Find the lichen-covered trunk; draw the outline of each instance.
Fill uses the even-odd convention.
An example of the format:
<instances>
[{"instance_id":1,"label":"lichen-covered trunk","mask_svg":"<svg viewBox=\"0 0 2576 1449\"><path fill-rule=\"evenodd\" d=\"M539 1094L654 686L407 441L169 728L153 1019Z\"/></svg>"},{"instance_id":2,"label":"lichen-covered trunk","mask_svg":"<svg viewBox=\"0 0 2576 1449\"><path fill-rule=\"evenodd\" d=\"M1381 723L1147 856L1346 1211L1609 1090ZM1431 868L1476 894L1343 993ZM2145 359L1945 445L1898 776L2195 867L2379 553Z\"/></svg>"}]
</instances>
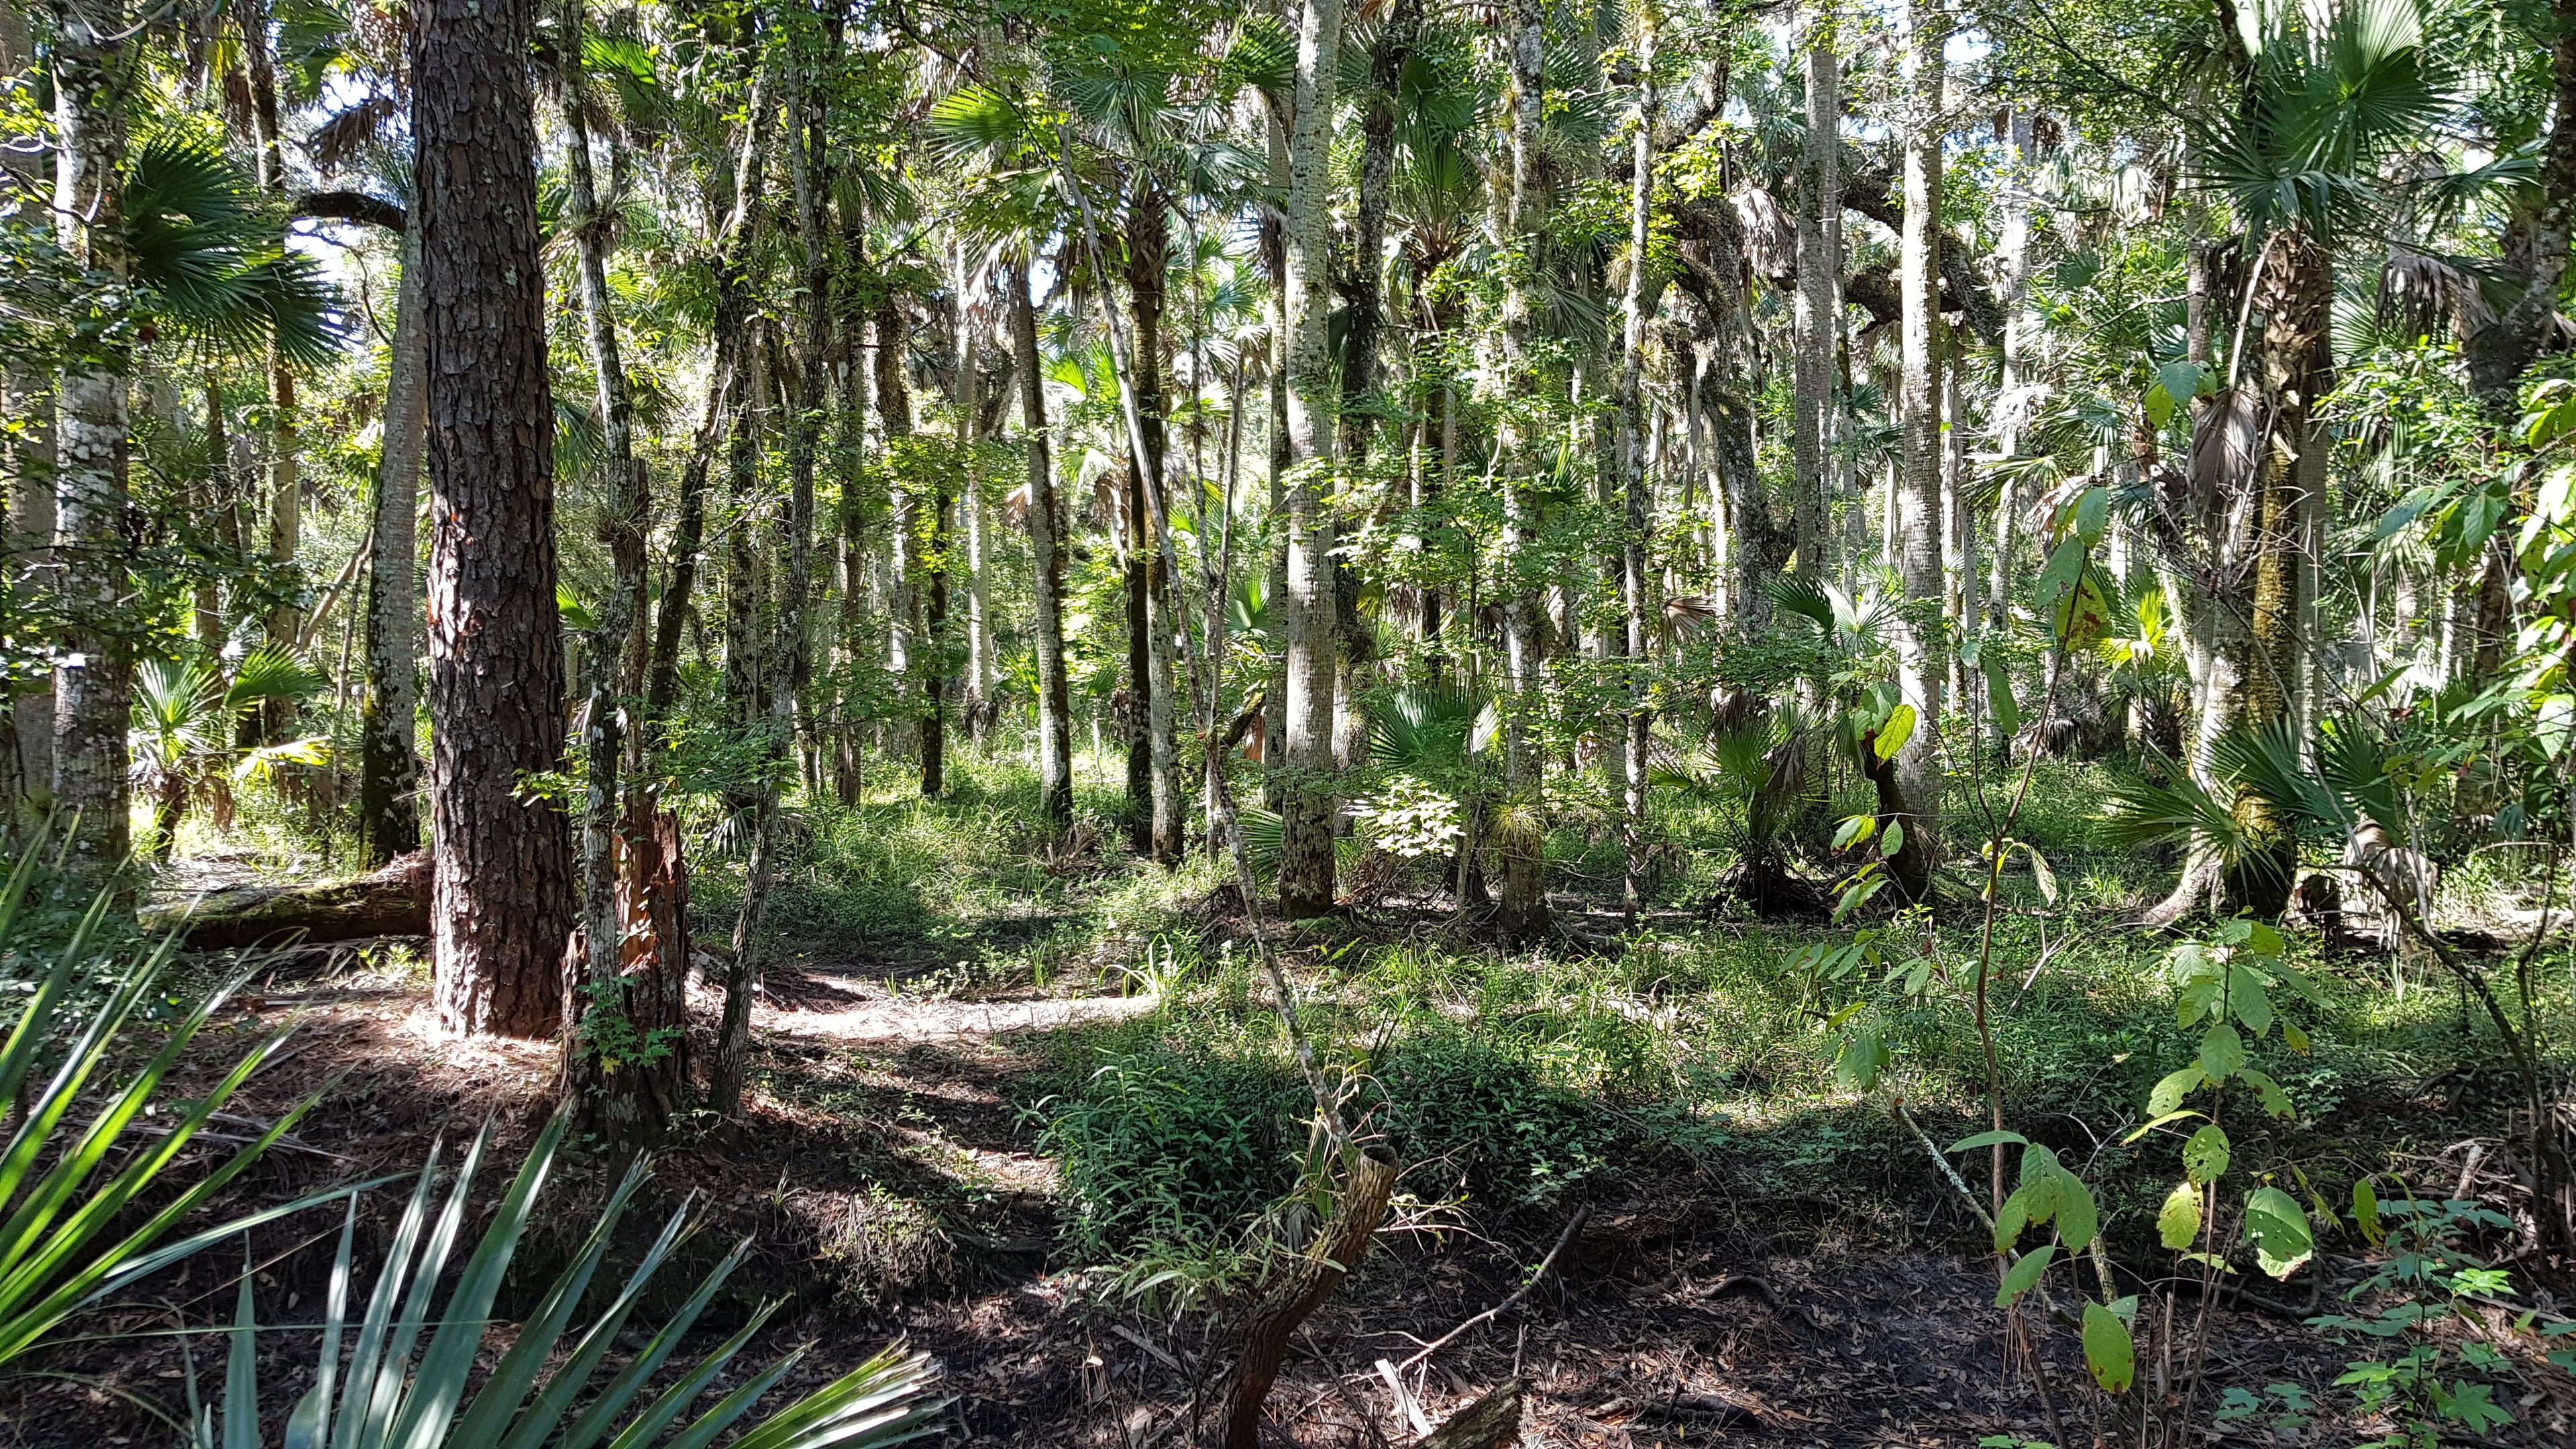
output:
<instances>
[{"instance_id":1,"label":"lichen-covered trunk","mask_svg":"<svg viewBox=\"0 0 2576 1449\"><path fill-rule=\"evenodd\" d=\"M1942 447L1940 410L1943 342L1939 290L1941 233L1943 53L1950 22L1936 1L1915 0L1910 9L1911 106L1904 146L1904 205L1901 235L1901 349L1898 408L1903 450L1892 509L1903 600L1895 627L1899 696L1915 713L1911 732L1895 755L1896 816L1902 816L1908 841L1935 855L1940 811L1939 744L1947 671L1944 629ZM1929 872L1891 868L1892 878L1909 899L1923 900L1930 890Z\"/></svg>"},{"instance_id":2,"label":"lichen-covered trunk","mask_svg":"<svg viewBox=\"0 0 2576 1449\"><path fill-rule=\"evenodd\" d=\"M1290 328L1287 362L1289 439L1286 675L1283 852L1278 874L1281 910L1292 918L1331 911L1335 896L1333 714L1336 689L1332 555L1336 523L1324 500L1335 452L1334 417L1338 400L1329 353L1330 259L1329 154L1342 22L1342 0L1309 0L1300 25L1292 135L1288 146L1290 183L1283 229Z\"/></svg>"},{"instance_id":3,"label":"lichen-covered trunk","mask_svg":"<svg viewBox=\"0 0 2576 1449\"><path fill-rule=\"evenodd\" d=\"M1800 19L1803 32L1806 128L1798 166L1800 196L1796 235L1793 384L1794 545L1799 573L1808 579L1824 579L1831 551L1827 504L1831 491L1830 435L1835 353L1839 331L1836 282L1841 268L1839 145L1841 78L1830 0L1805 0Z\"/></svg>"},{"instance_id":4,"label":"lichen-covered trunk","mask_svg":"<svg viewBox=\"0 0 2576 1449\"><path fill-rule=\"evenodd\" d=\"M524 778L562 768L565 669L556 596L551 400L543 269L538 249L535 133L526 65L534 28L530 0L435 0L421 8L412 64L427 386L427 469L434 506L428 605L429 702L435 743L430 766L436 863L432 918L435 1000L449 1030L546 1037L560 1025L562 964L575 909L570 842L559 808L524 791Z\"/></svg>"},{"instance_id":5,"label":"lichen-covered trunk","mask_svg":"<svg viewBox=\"0 0 2576 1449\"><path fill-rule=\"evenodd\" d=\"M420 847L419 814L415 798L421 772L415 744L421 617L417 587L417 503L425 425L423 358L425 344L417 217L405 226L395 329L389 352L381 452L373 502L373 537L365 610L365 682L361 697L358 823L362 865L371 870Z\"/></svg>"}]
</instances>

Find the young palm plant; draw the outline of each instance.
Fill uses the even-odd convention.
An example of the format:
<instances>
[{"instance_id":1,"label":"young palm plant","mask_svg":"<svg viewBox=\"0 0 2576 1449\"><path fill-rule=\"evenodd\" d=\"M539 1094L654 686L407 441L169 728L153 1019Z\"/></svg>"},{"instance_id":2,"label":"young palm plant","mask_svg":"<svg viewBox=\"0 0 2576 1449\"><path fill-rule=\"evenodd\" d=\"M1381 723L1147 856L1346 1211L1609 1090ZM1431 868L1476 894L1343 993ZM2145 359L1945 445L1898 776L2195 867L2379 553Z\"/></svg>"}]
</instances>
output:
<instances>
[{"instance_id":1,"label":"young palm plant","mask_svg":"<svg viewBox=\"0 0 2576 1449\"><path fill-rule=\"evenodd\" d=\"M809 1395L753 1419L754 1407L802 1361L801 1349L773 1360L701 1411L691 1412L775 1311L773 1301L656 1392L647 1392L743 1257L748 1241L723 1258L658 1328L629 1327L654 1278L694 1229L692 1205L680 1205L604 1309L576 1330L574 1321L649 1164L638 1160L606 1203L586 1239L479 1385L471 1382L498 1296L553 1165L567 1124L560 1116L541 1133L441 1303L437 1292L459 1241L491 1128L477 1135L438 1202L439 1148L433 1145L380 1262L361 1317L350 1319L350 1287L357 1264L354 1202L341 1234L326 1293L319 1359L311 1385L286 1417L281 1441L265 1438L251 1274L240 1282L220 1406L199 1404L191 1382L192 1449L475 1449L702 1448L732 1431L731 1449L882 1449L931 1435L948 1400L931 1397L936 1373L925 1355L890 1347ZM589 1390L621 1343L640 1343L595 1392Z\"/></svg>"},{"instance_id":2,"label":"young palm plant","mask_svg":"<svg viewBox=\"0 0 2576 1449\"><path fill-rule=\"evenodd\" d=\"M152 801L155 858L167 859L186 811L201 797L214 806L220 824L230 822L233 783L254 778L282 764L322 764L328 741L316 736L251 748L236 747L237 728L245 715L271 701L302 700L319 691L323 682L318 672L283 650L265 647L242 658L227 678L211 663L194 660L151 660L138 671L129 739L134 779Z\"/></svg>"}]
</instances>

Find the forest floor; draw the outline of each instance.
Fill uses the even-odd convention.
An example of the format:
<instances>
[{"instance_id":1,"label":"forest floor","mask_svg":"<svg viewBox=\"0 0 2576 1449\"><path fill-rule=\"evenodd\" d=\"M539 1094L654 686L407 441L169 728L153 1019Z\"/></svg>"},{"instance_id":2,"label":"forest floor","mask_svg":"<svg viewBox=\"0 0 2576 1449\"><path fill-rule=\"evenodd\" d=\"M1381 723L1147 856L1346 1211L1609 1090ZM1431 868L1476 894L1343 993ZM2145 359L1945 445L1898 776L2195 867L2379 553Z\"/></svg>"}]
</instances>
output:
<instances>
[{"instance_id":1,"label":"forest floor","mask_svg":"<svg viewBox=\"0 0 2576 1449\"><path fill-rule=\"evenodd\" d=\"M2097 1443L2077 1339L2028 1306L2019 1324L2047 1363L2057 1422L1999 1310L1983 1230L1886 1112L1818 1078L1807 1026L1753 1026L1714 976L1697 1003L1682 946L1515 957L1446 934L1439 915L1397 903L1284 936L1301 988L1332 1023L1403 995L1463 1031L1533 1016L1527 982L1589 982L1600 1021L1658 1021L1662 1101L1592 1074L1587 1092L1532 1098L1527 1123L1583 1139L1543 1145L1568 1185L1515 1198L1463 1191L1444 1171L1479 1150L1467 1138L1409 1172L1394 1230L1299 1336L1270 1404L1274 1446L1392 1446L1506 1377L1527 1384L1527 1445ZM791 1382L816 1384L898 1335L935 1355L957 1397L952 1443L1171 1449L1186 1444L1242 1288L1222 1235L1181 1254L1085 1227L1103 1199L1097 1144L1150 1154L1169 1147L1122 1117L1105 1140L1068 1127L1092 1079L1147 1057L1232 1059L1262 1018L1242 1001L1242 931L1208 876L1172 883L1106 858L1068 882L1024 874L955 888L990 859L968 848L903 910L834 893L884 889L884 857L790 881L783 953L757 1016L753 1108L740 1126L684 1121L655 1159L641 1226L693 1195L708 1221L702 1260L744 1236L754 1247L729 1296L793 1300L767 1342L817 1346ZM235 1103L229 1130L244 1133L315 1092L323 1105L230 1197L241 1206L317 1185L415 1169L432 1137L459 1143L489 1120L504 1147L530 1139L553 1104L552 1047L449 1039L436 1030L415 949L386 942L270 957L217 1034L238 1044L291 1025L287 1055ZM2448 1002L2436 996L2380 1060L2358 1046L2294 1089L2335 1094L2284 1159L2361 1161L2502 1202L2513 1190L2483 1146L2497 1140L2492 1051L2448 1034ZM44 1446L170 1443L191 1362L211 1392L219 1337L108 1342L109 1333L208 1322L227 1308L241 1259L214 1252L161 1281L153 1298L94 1314L0 1410L0 1442ZM2345 1445L2396 1427L2333 1386L2355 1349L2299 1324L2369 1268L2359 1240L2330 1245L2306 1281L2213 1312L2198 1400L2205 1443ZM258 1240L265 1322L309 1322L337 1224L316 1212ZM522 1256L518 1293L542 1284L585 1227L609 1165L575 1158ZM2541 1367L2504 1385L2517 1419L2486 1442L2565 1444L2576 1419L2576 1380ZM1664 934L1725 937L1745 959L1773 962L1818 933L1693 918ZM2122 1268L2161 1282L2136 1203L2104 1184ZM1519 1290L1554 1246L1557 1259L1523 1300L1403 1373L1400 1393L1384 1369ZM2061 1065L2038 1063L2016 1093L2016 1116L2077 1115ZM1912 1089L1934 1134L1963 1119L1929 1074ZM287 1383L314 1336L282 1331L268 1348ZM2140 1048L2118 1021L2091 1045ZM1561 1063L1585 1038L1539 1035ZM701 939L724 891L711 873ZM1696 1009L1718 1039L1674 1024Z\"/></svg>"}]
</instances>

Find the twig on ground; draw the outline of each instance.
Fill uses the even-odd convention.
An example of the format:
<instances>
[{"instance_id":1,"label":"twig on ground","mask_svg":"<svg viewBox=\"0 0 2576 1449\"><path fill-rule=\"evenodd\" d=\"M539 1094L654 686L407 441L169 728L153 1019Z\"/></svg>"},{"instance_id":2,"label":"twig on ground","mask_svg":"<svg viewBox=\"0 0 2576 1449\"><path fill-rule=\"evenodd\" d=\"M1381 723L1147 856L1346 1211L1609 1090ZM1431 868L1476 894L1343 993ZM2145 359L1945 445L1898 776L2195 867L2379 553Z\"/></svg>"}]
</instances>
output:
<instances>
[{"instance_id":1,"label":"twig on ground","mask_svg":"<svg viewBox=\"0 0 2576 1449\"><path fill-rule=\"evenodd\" d=\"M1518 1304L1538 1285L1575 1234L1589 1218L1590 1208L1586 1206L1577 1210L1554 1245L1525 1283L1501 1302L1479 1314L1466 1320L1439 1338L1431 1342L1399 1365L1399 1371L1409 1371L1433 1354L1471 1329L1500 1315Z\"/></svg>"}]
</instances>

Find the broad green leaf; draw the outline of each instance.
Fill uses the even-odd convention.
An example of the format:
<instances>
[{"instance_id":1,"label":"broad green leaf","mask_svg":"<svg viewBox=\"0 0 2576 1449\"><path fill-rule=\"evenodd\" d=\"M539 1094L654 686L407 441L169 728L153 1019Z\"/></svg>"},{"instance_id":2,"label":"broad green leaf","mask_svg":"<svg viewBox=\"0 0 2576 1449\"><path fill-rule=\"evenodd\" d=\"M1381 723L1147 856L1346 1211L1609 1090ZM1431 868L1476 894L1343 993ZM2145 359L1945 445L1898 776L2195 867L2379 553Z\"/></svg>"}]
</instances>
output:
<instances>
[{"instance_id":1,"label":"broad green leaf","mask_svg":"<svg viewBox=\"0 0 2576 1449\"><path fill-rule=\"evenodd\" d=\"M2097 485L2086 489L2077 502L2075 513L2076 534L2088 544L2099 539L2107 522L2110 498L2107 488Z\"/></svg>"},{"instance_id":2,"label":"broad green leaf","mask_svg":"<svg viewBox=\"0 0 2576 1449\"><path fill-rule=\"evenodd\" d=\"M1997 1145L2026 1145L2027 1139L2020 1134L2003 1129L1979 1133L1960 1140L1949 1147L1948 1151L1954 1154Z\"/></svg>"},{"instance_id":3,"label":"broad green leaf","mask_svg":"<svg viewBox=\"0 0 2576 1449\"><path fill-rule=\"evenodd\" d=\"M2168 1250L2179 1251L2189 1248L2198 1238L2202 1224L2201 1192L2188 1182L2176 1184L2158 1212L2157 1225L2161 1241Z\"/></svg>"},{"instance_id":4,"label":"broad green leaf","mask_svg":"<svg viewBox=\"0 0 2576 1449\"><path fill-rule=\"evenodd\" d=\"M2155 381L2177 402L2186 402L2209 393L2214 389L2215 379L2203 364L2187 361L2175 361L2158 365Z\"/></svg>"},{"instance_id":5,"label":"broad green leaf","mask_svg":"<svg viewBox=\"0 0 2576 1449\"><path fill-rule=\"evenodd\" d=\"M2258 1039L2267 1034L2275 1018L2264 982L2252 972L2240 966L2229 967L2229 1003L2239 1021Z\"/></svg>"},{"instance_id":6,"label":"broad green leaf","mask_svg":"<svg viewBox=\"0 0 2576 1449\"><path fill-rule=\"evenodd\" d=\"M2284 1041L2293 1051L2302 1056L2310 1055L2311 1043L2306 1033L2294 1023L2284 1019L2281 1024Z\"/></svg>"},{"instance_id":7,"label":"broad green leaf","mask_svg":"<svg viewBox=\"0 0 2576 1449\"><path fill-rule=\"evenodd\" d=\"M1876 821L1873 815L1859 814L1844 818L1838 827L1833 838L1833 850L1840 851L1869 838L1876 831Z\"/></svg>"},{"instance_id":8,"label":"broad green leaf","mask_svg":"<svg viewBox=\"0 0 2576 1449\"><path fill-rule=\"evenodd\" d=\"M2034 880L2045 902L2052 905L2058 900L2058 885L2052 869L2044 855L2034 846L2024 842L2022 846L2032 864Z\"/></svg>"},{"instance_id":9,"label":"broad green leaf","mask_svg":"<svg viewBox=\"0 0 2576 1449\"><path fill-rule=\"evenodd\" d=\"M2148 1108L2152 1115L2162 1116L2176 1111L2187 1094L2201 1085L2206 1078L2201 1066L2193 1065L2178 1070L2161 1079L2151 1091Z\"/></svg>"},{"instance_id":10,"label":"broad green leaf","mask_svg":"<svg viewBox=\"0 0 2576 1449\"><path fill-rule=\"evenodd\" d=\"M2243 1069L2246 1059L2242 1038L2233 1023L2222 1021L2211 1027L2204 1037L2198 1059L2200 1068L2210 1079L2222 1081Z\"/></svg>"},{"instance_id":11,"label":"broad green leaf","mask_svg":"<svg viewBox=\"0 0 2576 1449\"><path fill-rule=\"evenodd\" d=\"M1886 721L1877 732L1872 746L1877 759L1883 762L1892 758L1908 743L1916 728L1917 716L1913 705L1899 702L1890 712Z\"/></svg>"},{"instance_id":12,"label":"broad green leaf","mask_svg":"<svg viewBox=\"0 0 2576 1449\"><path fill-rule=\"evenodd\" d=\"M1905 839L1905 831L1901 821L1891 820L1882 837L1880 849L1883 857L1893 859L1902 851Z\"/></svg>"},{"instance_id":13,"label":"broad green leaf","mask_svg":"<svg viewBox=\"0 0 2576 1449\"><path fill-rule=\"evenodd\" d=\"M2223 1130L2214 1124L2201 1127L2187 1142L2183 1150L2183 1159L2187 1178L2196 1185L2204 1186L2216 1182L2226 1172L2231 1156L2230 1142Z\"/></svg>"},{"instance_id":14,"label":"broad green leaf","mask_svg":"<svg viewBox=\"0 0 2576 1449\"><path fill-rule=\"evenodd\" d=\"M1995 731L2000 737L2009 738L2017 734L2019 721L2017 705L2013 694L2009 670L2001 656L1987 655L1982 664L1987 683L1989 708Z\"/></svg>"},{"instance_id":15,"label":"broad green leaf","mask_svg":"<svg viewBox=\"0 0 2576 1449\"><path fill-rule=\"evenodd\" d=\"M1995 1302L1996 1307L2008 1306L2037 1285L2058 1250L2054 1244L2043 1245L2013 1262L2005 1274Z\"/></svg>"},{"instance_id":16,"label":"broad green leaf","mask_svg":"<svg viewBox=\"0 0 2576 1449\"><path fill-rule=\"evenodd\" d=\"M2264 1111L2273 1117L2287 1119L2295 1114L2294 1104L2279 1083L2267 1074L2249 1067L2238 1072L2239 1078L2255 1089Z\"/></svg>"},{"instance_id":17,"label":"broad green leaf","mask_svg":"<svg viewBox=\"0 0 2576 1449\"><path fill-rule=\"evenodd\" d=\"M1996 1250L1999 1254L2011 1252L2030 1221L2030 1202L2027 1185L2008 1195L1996 1220L1994 1236Z\"/></svg>"},{"instance_id":18,"label":"broad green leaf","mask_svg":"<svg viewBox=\"0 0 2576 1449\"><path fill-rule=\"evenodd\" d=\"M2276 1279L2286 1279L2310 1258L2314 1250L2313 1234L2303 1210L2295 1199L2277 1187L2263 1186L2248 1195L2245 1211L2245 1233L2264 1272Z\"/></svg>"},{"instance_id":19,"label":"broad green leaf","mask_svg":"<svg viewBox=\"0 0 2576 1449\"><path fill-rule=\"evenodd\" d=\"M2098 1230L2098 1209L2090 1190L2070 1172L2061 1172L2058 1177L2056 1223L2060 1237L2069 1253L2081 1253L2091 1244Z\"/></svg>"},{"instance_id":20,"label":"broad green leaf","mask_svg":"<svg viewBox=\"0 0 2576 1449\"><path fill-rule=\"evenodd\" d=\"M2128 1326L2104 1305L2087 1302L2083 1316L2082 1339L2088 1368L2095 1380L2107 1393L2124 1393L2134 1383L2134 1345Z\"/></svg>"}]
</instances>

